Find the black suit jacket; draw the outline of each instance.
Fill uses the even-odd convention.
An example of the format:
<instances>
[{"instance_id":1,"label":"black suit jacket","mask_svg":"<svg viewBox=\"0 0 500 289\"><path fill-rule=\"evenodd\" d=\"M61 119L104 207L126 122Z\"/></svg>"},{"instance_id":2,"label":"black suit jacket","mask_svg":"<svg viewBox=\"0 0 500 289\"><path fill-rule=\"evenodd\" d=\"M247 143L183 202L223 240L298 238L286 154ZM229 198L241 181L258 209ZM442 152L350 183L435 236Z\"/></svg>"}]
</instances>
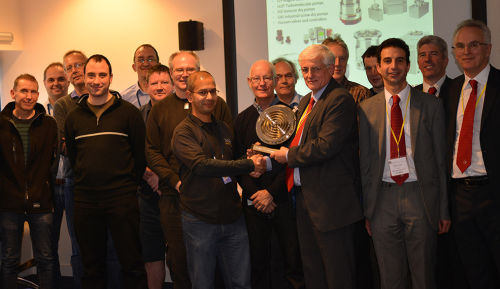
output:
<instances>
[{"instance_id":1,"label":"black suit jacket","mask_svg":"<svg viewBox=\"0 0 500 289\"><path fill-rule=\"evenodd\" d=\"M444 81L439 93L438 97L442 97L443 96L443 92L445 92L449 85L449 81L450 83L452 79L447 76L446 75L445 81ZM423 83L413 87L416 89L420 91L423 91Z\"/></svg>"},{"instance_id":2,"label":"black suit jacket","mask_svg":"<svg viewBox=\"0 0 500 289\"><path fill-rule=\"evenodd\" d=\"M481 148L486 169L490 182L494 186L496 190L500 189L500 70L490 66L486 89L484 96L484 104L481 117L480 140ZM443 97L445 106L447 134L447 173L449 179L453 168L453 157L456 135L456 118L465 76L461 75L451 81L448 91Z\"/></svg>"},{"instance_id":3,"label":"black suit jacket","mask_svg":"<svg viewBox=\"0 0 500 289\"><path fill-rule=\"evenodd\" d=\"M360 203L359 142L357 119L357 108L353 96L332 78L310 113L304 125L301 144L291 148L288 153L288 165L292 168L299 168L302 191L311 218L314 224L319 230L324 232L340 228L363 219ZM310 92L301 101L298 107L303 114L311 97Z\"/></svg>"}]
</instances>

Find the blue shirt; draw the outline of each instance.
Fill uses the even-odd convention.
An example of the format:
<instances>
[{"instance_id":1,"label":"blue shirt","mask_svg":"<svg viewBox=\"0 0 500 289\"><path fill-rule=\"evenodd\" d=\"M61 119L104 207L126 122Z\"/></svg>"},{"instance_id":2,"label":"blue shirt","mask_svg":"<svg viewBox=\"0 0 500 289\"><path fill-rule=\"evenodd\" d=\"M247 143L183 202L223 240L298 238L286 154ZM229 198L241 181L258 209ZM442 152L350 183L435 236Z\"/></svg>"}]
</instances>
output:
<instances>
[{"instance_id":1,"label":"blue shirt","mask_svg":"<svg viewBox=\"0 0 500 289\"><path fill-rule=\"evenodd\" d=\"M138 108L148 103L150 99L148 94L140 89L140 87L138 83L136 83L120 93L123 99L129 102Z\"/></svg>"}]
</instances>

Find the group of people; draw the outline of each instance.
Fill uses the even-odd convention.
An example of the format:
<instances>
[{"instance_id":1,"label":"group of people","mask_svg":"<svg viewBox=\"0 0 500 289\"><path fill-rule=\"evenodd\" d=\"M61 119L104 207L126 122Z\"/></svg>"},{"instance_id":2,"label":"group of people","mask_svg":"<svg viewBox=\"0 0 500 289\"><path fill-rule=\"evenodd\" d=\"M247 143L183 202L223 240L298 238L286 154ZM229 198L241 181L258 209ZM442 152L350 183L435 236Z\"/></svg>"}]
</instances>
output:
<instances>
[{"instance_id":1,"label":"group of people","mask_svg":"<svg viewBox=\"0 0 500 289\"><path fill-rule=\"evenodd\" d=\"M438 36L424 36L417 44L419 66L424 83L412 88L405 79L410 67L410 49L402 39L391 38L369 48L362 56L367 77L372 86L371 90L346 78L349 49L339 36L308 47L299 54L298 69L311 92L302 97L294 89L300 76L293 61L283 58L256 61L251 67L247 80L254 103L233 118L225 101L219 97L214 77L208 71L200 71L200 60L194 51L177 51L168 58L168 66L162 65L155 47L144 43L134 53L132 67L139 81L121 93L109 89L113 79L111 62L103 55L87 57L80 50L67 51L61 63L52 63L45 69L43 81L49 97L45 106L38 103L38 82L31 74L17 76L11 94L13 101L0 112L0 184L1 288L16 288L24 222L28 221L41 288L60 288L58 245L63 209L66 215L72 246L71 264L76 288L162 288L167 264L175 288L271 288L276 277L271 268L276 255L282 256L283 286L290 288L374 288L374 267L378 267L381 288L500 288L500 178L497 178L500 116L500 71L488 64L492 47L490 29L480 21L464 20L453 33L453 52L464 74L452 80L446 76L448 44ZM297 131L286 143L268 146L275 151L268 155L250 149L261 142L255 128L259 116L274 104L297 111ZM279 253L271 244L275 233ZM374 250L377 262L370 260ZM75 90L68 94L69 83Z\"/></svg>"}]
</instances>

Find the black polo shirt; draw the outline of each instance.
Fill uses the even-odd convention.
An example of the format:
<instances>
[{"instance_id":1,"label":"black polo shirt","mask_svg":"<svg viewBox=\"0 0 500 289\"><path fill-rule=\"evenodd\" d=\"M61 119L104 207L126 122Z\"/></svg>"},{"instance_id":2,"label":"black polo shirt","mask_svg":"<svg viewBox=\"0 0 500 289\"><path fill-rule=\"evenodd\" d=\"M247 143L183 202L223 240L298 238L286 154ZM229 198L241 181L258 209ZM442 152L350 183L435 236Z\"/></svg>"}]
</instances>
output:
<instances>
[{"instance_id":1,"label":"black polo shirt","mask_svg":"<svg viewBox=\"0 0 500 289\"><path fill-rule=\"evenodd\" d=\"M204 222L218 224L229 224L237 220L241 214L241 201L238 193L236 180L234 176L248 174L254 170L253 160L245 159L232 161L232 135L228 125L212 116L212 123L205 123L190 113L187 118L182 121L175 129L171 145L179 164L178 174L181 180L180 194L181 208ZM225 183L222 177L230 177L231 181Z\"/></svg>"}]
</instances>

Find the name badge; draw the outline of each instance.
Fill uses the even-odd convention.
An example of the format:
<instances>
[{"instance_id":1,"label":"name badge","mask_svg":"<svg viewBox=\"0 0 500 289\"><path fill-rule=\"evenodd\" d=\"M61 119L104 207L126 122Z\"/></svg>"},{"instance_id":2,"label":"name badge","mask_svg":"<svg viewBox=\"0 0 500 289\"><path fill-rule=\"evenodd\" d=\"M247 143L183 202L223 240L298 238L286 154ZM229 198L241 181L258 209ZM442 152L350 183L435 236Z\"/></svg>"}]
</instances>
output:
<instances>
[{"instance_id":1,"label":"name badge","mask_svg":"<svg viewBox=\"0 0 500 289\"><path fill-rule=\"evenodd\" d=\"M231 182L233 180L228 176L226 177L222 177L222 179L225 185L226 184L227 184Z\"/></svg>"},{"instance_id":2,"label":"name badge","mask_svg":"<svg viewBox=\"0 0 500 289\"><path fill-rule=\"evenodd\" d=\"M389 159L388 162L391 174L391 176L396 176L405 174L409 173L409 169L406 157L399 157L401 158Z\"/></svg>"}]
</instances>

